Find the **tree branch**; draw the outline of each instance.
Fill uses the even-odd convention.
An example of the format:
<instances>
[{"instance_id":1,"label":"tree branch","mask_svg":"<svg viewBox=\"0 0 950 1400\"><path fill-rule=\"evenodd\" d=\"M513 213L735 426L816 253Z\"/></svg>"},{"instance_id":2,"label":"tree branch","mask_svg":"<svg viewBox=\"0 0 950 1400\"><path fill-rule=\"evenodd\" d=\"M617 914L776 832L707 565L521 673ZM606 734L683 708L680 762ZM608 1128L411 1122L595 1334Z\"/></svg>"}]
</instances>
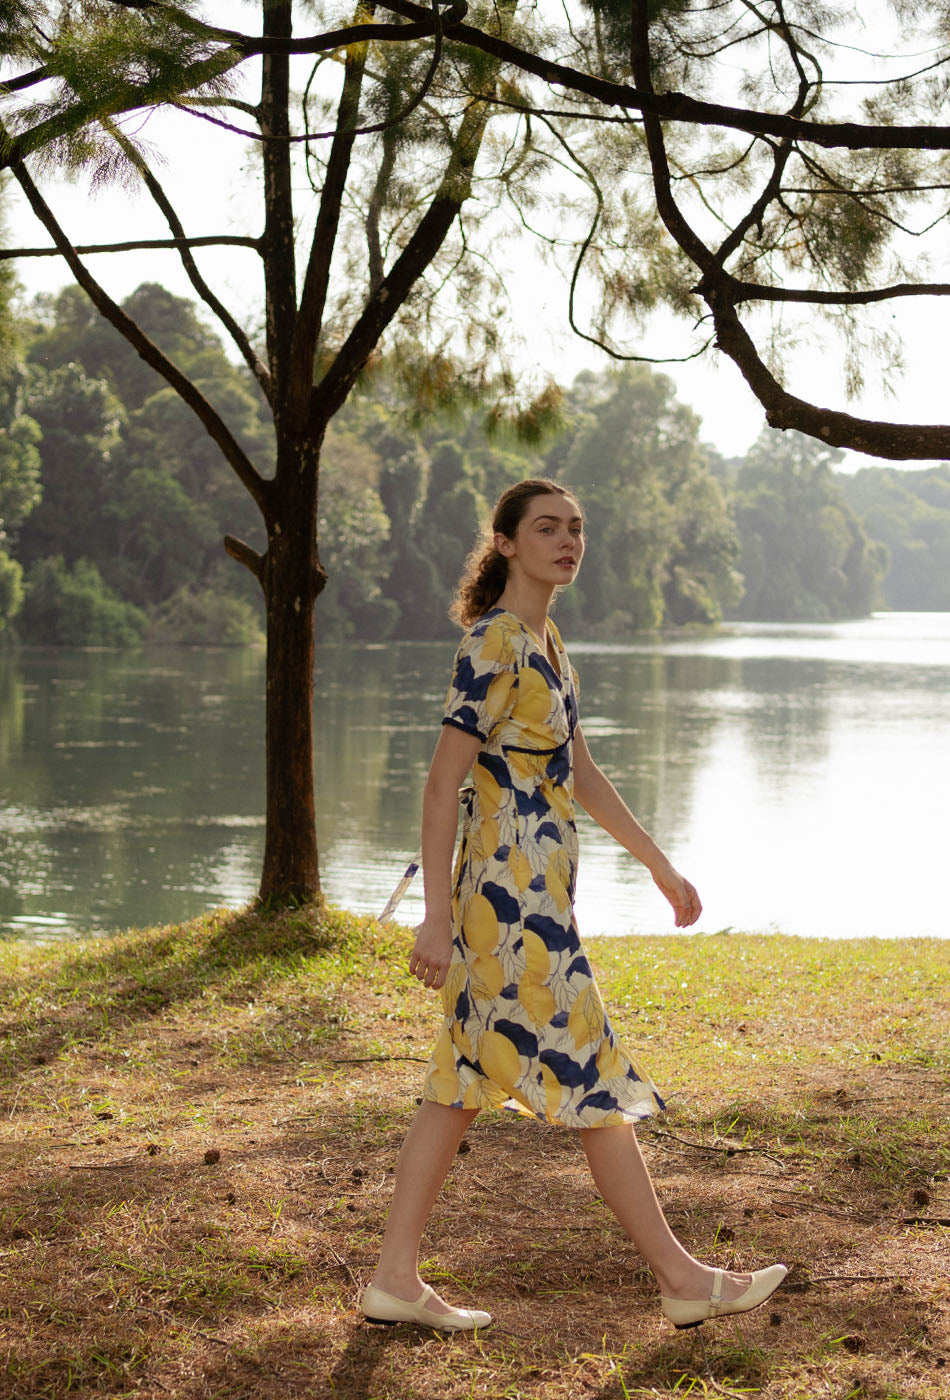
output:
<instances>
[{"instance_id":1,"label":"tree branch","mask_svg":"<svg viewBox=\"0 0 950 1400\"><path fill-rule=\"evenodd\" d=\"M152 0L108 0L118 7L162 13L188 32L212 42L220 42L247 57L266 55L305 55L377 41L391 40L402 41L432 36L434 30L424 11L422 20L409 26L390 24L356 24L320 34L297 38L268 34L257 36L205 23L177 7ZM468 10L464 0L449 0L449 12L456 18L462 18Z\"/></svg>"},{"instance_id":2,"label":"tree branch","mask_svg":"<svg viewBox=\"0 0 950 1400\"><path fill-rule=\"evenodd\" d=\"M255 576L263 588L266 564L265 556L259 553L243 541L227 533L223 538L224 549L230 556L243 565Z\"/></svg>"},{"instance_id":3,"label":"tree branch","mask_svg":"<svg viewBox=\"0 0 950 1400\"><path fill-rule=\"evenodd\" d=\"M48 66L44 65L31 71L10 79L0 81L0 93L12 93L24 90L54 76Z\"/></svg>"},{"instance_id":4,"label":"tree branch","mask_svg":"<svg viewBox=\"0 0 950 1400\"><path fill-rule=\"evenodd\" d=\"M296 257L290 149L286 142L266 142L262 149L264 180L265 222L262 250L264 266L267 350L269 367L275 386L275 420L284 412L288 373L291 365L291 347L297 312ZM283 136L289 135L289 62L285 55L267 54L262 59L260 118L261 134ZM264 34L287 39L292 31L292 0L277 0L264 7Z\"/></svg>"},{"instance_id":5,"label":"tree branch","mask_svg":"<svg viewBox=\"0 0 950 1400\"><path fill-rule=\"evenodd\" d=\"M107 293L85 267L32 180L23 162L18 160L11 168L36 216L52 238L75 278L102 316L120 332L145 362L158 372L193 410L263 513L267 501L268 483L261 477L228 428L210 403L187 377L144 333Z\"/></svg>"},{"instance_id":6,"label":"tree branch","mask_svg":"<svg viewBox=\"0 0 950 1400\"><path fill-rule=\"evenodd\" d=\"M658 93L592 76L574 68L541 57L503 39L447 17L442 21L446 40L472 47L536 76L550 84L583 93L608 106L630 108L666 121L732 128L756 135L797 140L830 148L863 149L950 149L950 126L922 126L878 125L842 122L825 123L702 101L677 92ZM412 0L378 0L387 9L411 19L420 19L427 12Z\"/></svg>"},{"instance_id":7,"label":"tree branch","mask_svg":"<svg viewBox=\"0 0 950 1400\"><path fill-rule=\"evenodd\" d=\"M7 168L54 141L73 134L99 117L102 110L92 111L80 100L70 107L39 122L33 127L14 136L4 127L0 133L0 169ZM122 113L168 101L167 77L163 74L139 86L115 83L116 98L108 105L108 116L115 117ZM218 78L241 61L243 57L236 53L231 58L228 51L188 65L181 75L179 91L183 93Z\"/></svg>"},{"instance_id":8,"label":"tree branch","mask_svg":"<svg viewBox=\"0 0 950 1400\"><path fill-rule=\"evenodd\" d=\"M950 296L950 284L934 283L905 283L861 291L824 291L804 289L774 287L730 278L729 283L731 289L730 300L736 305L748 301L761 301L807 303L821 305L862 305L897 298L916 296ZM704 287L700 284L693 290L702 293Z\"/></svg>"},{"instance_id":9,"label":"tree branch","mask_svg":"<svg viewBox=\"0 0 950 1400\"><path fill-rule=\"evenodd\" d=\"M489 102L475 100L466 110L439 190L407 244L367 304L323 379L311 392L311 416L316 424L326 422L341 407L373 349L440 248L471 189L472 175L489 115Z\"/></svg>"},{"instance_id":10,"label":"tree branch","mask_svg":"<svg viewBox=\"0 0 950 1400\"><path fill-rule=\"evenodd\" d=\"M661 122L652 114L644 113L644 130L653 173L654 191L660 217L678 244L704 274L698 288L710 308L716 332L716 346L732 359L766 411L767 422L775 429L795 429L828 444L890 459L925 460L950 456L950 425L903 425L858 418L842 412L818 407L788 393L769 371L740 320L736 308L740 286L720 264L690 226L672 196L670 174ZM652 86L647 0L632 0L631 52L634 80L646 91Z\"/></svg>"},{"instance_id":11,"label":"tree branch","mask_svg":"<svg viewBox=\"0 0 950 1400\"><path fill-rule=\"evenodd\" d=\"M770 177L742 219L738 221L716 251L717 262L722 267L740 245L751 228L761 226L768 207L781 191L783 177L794 149L794 143L786 138L773 147L773 167ZM782 9L781 0L777 0L779 19L778 28L790 53L799 78L798 90L789 115L799 119L807 107L810 85ZM752 6L753 12L759 15L757 8ZM817 69L816 61L811 59Z\"/></svg>"},{"instance_id":12,"label":"tree branch","mask_svg":"<svg viewBox=\"0 0 950 1400\"><path fill-rule=\"evenodd\" d=\"M395 166L397 150L397 135L391 127L383 135L381 157L366 216L366 231L368 252L370 292L374 293L382 282L384 275L384 264L380 236L380 217Z\"/></svg>"},{"instance_id":13,"label":"tree branch","mask_svg":"<svg viewBox=\"0 0 950 1400\"><path fill-rule=\"evenodd\" d=\"M712 310L717 332L716 345L732 359L766 412L766 420L771 427L782 430L793 429L813 437L826 444L893 460L950 459L950 425L899 424L859 418L846 413L817 406L788 393L766 367L729 298L717 289L705 294Z\"/></svg>"},{"instance_id":14,"label":"tree branch","mask_svg":"<svg viewBox=\"0 0 950 1400\"><path fill-rule=\"evenodd\" d=\"M229 335L247 365L255 377L269 403L273 401L273 386L269 371L254 349L246 333L203 278L191 254L189 242L178 214L157 178L133 143L109 121L105 126L129 160L138 171L154 201L164 216L177 243L181 261L192 285L202 300L216 316ZM255 239L254 246L259 252L259 242Z\"/></svg>"},{"instance_id":15,"label":"tree branch","mask_svg":"<svg viewBox=\"0 0 950 1400\"><path fill-rule=\"evenodd\" d=\"M187 238L131 240L108 244L73 245L75 253L83 255L103 254L129 251L150 250L177 250L183 247L233 246L250 248L259 252L260 241L254 238L236 235L215 235ZM61 250L56 247L0 249L0 260L28 257L62 256Z\"/></svg>"},{"instance_id":16,"label":"tree branch","mask_svg":"<svg viewBox=\"0 0 950 1400\"><path fill-rule=\"evenodd\" d=\"M364 46L353 46L347 52L334 136L328 159L291 348L291 378L289 389L294 413L304 420L309 409L317 344L321 329L329 286L331 266L355 137L367 52ZM374 8L374 0L369 0L371 14Z\"/></svg>"}]
</instances>

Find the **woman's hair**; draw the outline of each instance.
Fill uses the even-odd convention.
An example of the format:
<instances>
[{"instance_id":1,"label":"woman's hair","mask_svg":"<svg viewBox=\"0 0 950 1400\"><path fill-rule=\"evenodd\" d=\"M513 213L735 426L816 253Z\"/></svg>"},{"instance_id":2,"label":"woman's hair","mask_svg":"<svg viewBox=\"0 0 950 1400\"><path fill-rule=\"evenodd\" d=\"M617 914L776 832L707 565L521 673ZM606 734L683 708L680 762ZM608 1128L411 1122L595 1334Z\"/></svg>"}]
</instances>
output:
<instances>
[{"instance_id":1,"label":"woman's hair","mask_svg":"<svg viewBox=\"0 0 950 1400\"><path fill-rule=\"evenodd\" d=\"M509 562L495 547L494 536L499 533L508 539L513 539L530 501L538 495L556 494L576 500L575 492L547 478L530 478L510 487L501 495L476 547L468 557L450 611L450 617L464 627L469 627L498 601L506 586Z\"/></svg>"}]
</instances>

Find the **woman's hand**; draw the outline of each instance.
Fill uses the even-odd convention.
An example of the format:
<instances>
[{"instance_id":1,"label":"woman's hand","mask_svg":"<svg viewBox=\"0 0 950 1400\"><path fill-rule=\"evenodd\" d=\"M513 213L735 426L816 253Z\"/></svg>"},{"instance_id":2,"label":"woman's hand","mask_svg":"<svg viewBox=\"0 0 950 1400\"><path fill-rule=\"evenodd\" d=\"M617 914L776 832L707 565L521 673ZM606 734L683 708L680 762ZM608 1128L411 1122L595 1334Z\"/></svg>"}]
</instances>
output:
<instances>
[{"instance_id":1,"label":"woman's hand","mask_svg":"<svg viewBox=\"0 0 950 1400\"><path fill-rule=\"evenodd\" d=\"M451 962L453 945L451 924L448 918L438 920L427 918L415 929L415 942L409 961L409 971L429 988L438 989L443 986Z\"/></svg>"},{"instance_id":2,"label":"woman's hand","mask_svg":"<svg viewBox=\"0 0 950 1400\"><path fill-rule=\"evenodd\" d=\"M688 927L698 920L702 911L702 905L695 887L675 870L668 860L665 860L651 871L652 879L673 908L676 927Z\"/></svg>"}]
</instances>

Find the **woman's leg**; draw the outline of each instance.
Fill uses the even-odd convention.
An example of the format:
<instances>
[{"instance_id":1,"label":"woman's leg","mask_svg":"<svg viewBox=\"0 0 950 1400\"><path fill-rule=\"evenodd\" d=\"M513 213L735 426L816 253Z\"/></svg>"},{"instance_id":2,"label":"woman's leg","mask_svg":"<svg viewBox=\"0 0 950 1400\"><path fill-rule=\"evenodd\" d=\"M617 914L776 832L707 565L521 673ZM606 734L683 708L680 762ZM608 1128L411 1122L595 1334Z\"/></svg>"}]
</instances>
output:
<instances>
[{"instance_id":1,"label":"woman's leg","mask_svg":"<svg viewBox=\"0 0 950 1400\"><path fill-rule=\"evenodd\" d=\"M632 1124L581 1130L580 1135L596 1186L628 1236L643 1256L657 1280L661 1294L672 1298L703 1299L708 1297L713 1283L714 1270L692 1257L672 1233L657 1199ZM736 1299L748 1288L751 1278L749 1274L726 1274L722 1292L724 1302Z\"/></svg>"},{"instance_id":2,"label":"woman's leg","mask_svg":"<svg viewBox=\"0 0 950 1400\"><path fill-rule=\"evenodd\" d=\"M457 1109L424 1100L417 1113L400 1150L395 1187L378 1265L372 1281L378 1288L408 1301L416 1301L424 1286L418 1272L418 1256L422 1234L435 1201L456 1155L459 1143L479 1110ZM434 1299L431 1305L435 1311L448 1311L448 1305L437 1306Z\"/></svg>"}]
</instances>

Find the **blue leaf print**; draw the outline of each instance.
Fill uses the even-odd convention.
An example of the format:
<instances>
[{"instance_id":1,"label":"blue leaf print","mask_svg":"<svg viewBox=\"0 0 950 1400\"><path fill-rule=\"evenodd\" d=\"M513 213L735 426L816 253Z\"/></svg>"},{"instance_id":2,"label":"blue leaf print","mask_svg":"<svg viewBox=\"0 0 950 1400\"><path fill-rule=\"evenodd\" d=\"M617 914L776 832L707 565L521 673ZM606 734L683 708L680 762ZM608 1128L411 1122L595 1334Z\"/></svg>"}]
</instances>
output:
<instances>
[{"instance_id":1,"label":"blue leaf print","mask_svg":"<svg viewBox=\"0 0 950 1400\"><path fill-rule=\"evenodd\" d=\"M521 919L521 907L518 899L502 886L494 882L488 881L481 886L481 892L488 900L498 918L499 923L520 925Z\"/></svg>"},{"instance_id":2,"label":"blue leaf print","mask_svg":"<svg viewBox=\"0 0 950 1400\"><path fill-rule=\"evenodd\" d=\"M596 1055L590 1057L583 1065L570 1055L560 1051L545 1049L539 1055L541 1062L550 1068L559 1082L569 1087L591 1090L598 1081L599 1076L596 1064Z\"/></svg>"},{"instance_id":3,"label":"blue leaf print","mask_svg":"<svg viewBox=\"0 0 950 1400\"><path fill-rule=\"evenodd\" d=\"M615 1110L619 1107L617 1098L607 1090L601 1089L586 1095L578 1105L578 1111L580 1112L589 1107L599 1109L605 1112L610 1112Z\"/></svg>"},{"instance_id":4,"label":"blue leaf print","mask_svg":"<svg viewBox=\"0 0 950 1400\"><path fill-rule=\"evenodd\" d=\"M513 785L511 776L507 765L502 757L483 750L478 754L477 763L494 777L499 786L504 790L511 789Z\"/></svg>"},{"instance_id":5,"label":"blue leaf print","mask_svg":"<svg viewBox=\"0 0 950 1400\"><path fill-rule=\"evenodd\" d=\"M538 934L542 939L551 952L571 951L580 947L579 938L572 923L566 928L551 917L538 914L528 914L524 920L525 927Z\"/></svg>"},{"instance_id":6,"label":"blue leaf print","mask_svg":"<svg viewBox=\"0 0 950 1400\"><path fill-rule=\"evenodd\" d=\"M518 1022L502 1018L498 1018L492 1022L492 1029L507 1037L515 1046L519 1053L533 1059L538 1056L539 1046L538 1039L536 1035Z\"/></svg>"},{"instance_id":7,"label":"blue leaf print","mask_svg":"<svg viewBox=\"0 0 950 1400\"><path fill-rule=\"evenodd\" d=\"M546 814L550 809L550 805L542 796L526 792L521 787L515 787L515 792L518 814L522 817L534 817Z\"/></svg>"},{"instance_id":8,"label":"blue leaf print","mask_svg":"<svg viewBox=\"0 0 950 1400\"><path fill-rule=\"evenodd\" d=\"M550 821L540 823L535 833L535 838L539 840L546 838L553 840L558 845L563 844L563 839L560 831L555 823Z\"/></svg>"},{"instance_id":9,"label":"blue leaf print","mask_svg":"<svg viewBox=\"0 0 950 1400\"><path fill-rule=\"evenodd\" d=\"M468 698L474 700L484 700L495 673L489 670L480 675L476 674L471 660L466 656L460 656L457 663L454 680L454 687Z\"/></svg>"}]
</instances>

